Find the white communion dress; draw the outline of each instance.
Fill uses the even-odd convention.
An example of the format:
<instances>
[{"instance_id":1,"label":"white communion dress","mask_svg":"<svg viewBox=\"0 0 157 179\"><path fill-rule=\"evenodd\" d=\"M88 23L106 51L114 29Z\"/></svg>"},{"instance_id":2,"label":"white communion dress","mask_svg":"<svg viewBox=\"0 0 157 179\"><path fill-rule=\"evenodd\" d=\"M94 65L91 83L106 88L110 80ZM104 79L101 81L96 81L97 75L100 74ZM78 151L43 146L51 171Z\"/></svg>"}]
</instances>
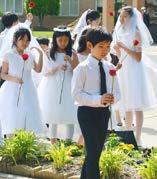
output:
<instances>
[{"instance_id":1,"label":"white communion dress","mask_svg":"<svg viewBox=\"0 0 157 179\"><path fill-rule=\"evenodd\" d=\"M136 111L140 111L152 108L156 106L157 102L157 100L155 96L154 90L148 75L146 72L146 68L145 59L143 55L142 57L142 61L138 62L130 56L128 55L122 50L121 53L121 57L122 63L122 67L118 72L119 81L122 94L122 101L124 105L126 111L134 110ZM121 36L119 36L120 40L130 49L135 48L137 47L133 47L133 40L135 39L130 40L130 34L126 32ZM138 46L137 49L138 51Z\"/></svg>"},{"instance_id":2,"label":"white communion dress","mask_svg":"<svg viewBox=\"0 0 157 179\"><path fill-rule=\"evenodd\" d=\"M32 79L31 75L31 71L34 67L34 57L30 51L26 52L29 56L28 60L24 62L24 61L15 48L12 48L14 49L8 51L4 57L4 61L9 64L9 69L8 74L12 76L20 78L22 77L23 83L22 85L11 81L5 81L1 87L0 90L0 108L1 112L0 116L0 120L2 124L2 134L9 134L13 133L16 129L24 129L26 130L35 132L37 134L41 134L43 129L42 121L39 104L37 94L37 92ZM17 103L20 88L21 85L21 88L18 106ZM23 66L24 70L23 77L22 76Z\"/></svg>"},{"instance_id":3,"label":"white communion dress","mask_svg":"<svg viewBox=\"0 0 157 179\"><path fill-rule=\"evenodd\" d=\"M50 69L52 69L58 66L66 63L67 65L67 70L65 70L65 79L64 76L64 71L60 70L51 75L47 76L43 76L43 77L40 84L38 88L38 92L40 104L42 110L42 114L44 123L46 123L50 124L50 126L54 124L61 125L65 125L70 124L75 125L77 122L77 109L72 100L71 93L71 81L73 73L72 67L71 66L69 62L65 62L64 59L65 53L59 53L57 52L55 56L56 62L51 59L46 61L45 59L44 70L42 71L46 72ZM60 138L60 136L63 136L63 134L57 134L60 135L56 137ZM61 94L62 84L63 88L62 95ZM60 95L61 97L61 102L60 99ZM65 134L64 134L65 137L67 135ZM62 133L61 131L58 133Z\"/></svg>"}]
</instances>

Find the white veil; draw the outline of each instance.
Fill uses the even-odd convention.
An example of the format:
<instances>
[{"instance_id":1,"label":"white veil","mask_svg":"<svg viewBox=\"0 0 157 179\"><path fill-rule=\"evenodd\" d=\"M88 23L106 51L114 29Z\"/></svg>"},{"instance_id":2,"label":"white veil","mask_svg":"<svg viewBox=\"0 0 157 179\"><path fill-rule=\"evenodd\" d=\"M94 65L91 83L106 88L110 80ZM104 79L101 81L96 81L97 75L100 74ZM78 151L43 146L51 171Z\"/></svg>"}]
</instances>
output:
<instances>
[{"instance_id":1,"label":"white veil","mask_svg":"<svg viewBox=\"0 0 157 179\"><path fill-rule=\"evenodd\" d=\"M140 42L142 50L142 60L141 60L144 65L144 71L148 77L149 87L151 89L151 93L155 95L155 99L157 99L157 86L155 82L155 80L157 77L157 60L154 58L157 58L157 56L155 57L154 55L153 57L147 53L150 49L149 48L153 42L152 36L151 35L146 25L144 24L141 13L135 8L133 8L133 15L125 25L121 25L120 21L120 17L118 18L113 34L113 40L112 45L116 44L117 41L121 40L121 35L127 44L124 44L131 47L133 46L131 45L135 37L135 34L138 29L138 31L140 36L141 42ZM127 38L126 40L124 36L126 32L127 34ZM125 58L125 53L124 56Z\"/></svg>"},{"instance_id":2,"label":"white veil","mask_svg":"<svg viewBox=\"0 0 157 179\"><path fill-rule=\"evenodd\" d=\"M133 14L129 20L128 20L127 24L123 25L121 25L120 21L120 17L119 17L115 26L115 28L113 34L113 43L115 44L118 39L119 41L119 36L123 34L125 30L125 32L129 33L130 39L128 39L128 42L133 39L135 38L135 34L138 29L141 39L141 44L142 48L149 47L153 42L153 40L149 31L147 27L144 23L142 18L142 14L135 8L133 8Z\"/></svg>"},{"instance_id":3,"label":"white veil","mask_svg":"<svg viewBox=\"0 0 157 179\"><path fill-rule=\"evenodd\" d=\"M83 28L86 26L87 26L86 18L87 14L87 13L91 10L90 9L86 10L86 11L82 13L81 17L80 17L78 22L75 27L72 33L73 38L75 35L80 35L80 33L81 33Z\"/></svg>"}]
</instances>

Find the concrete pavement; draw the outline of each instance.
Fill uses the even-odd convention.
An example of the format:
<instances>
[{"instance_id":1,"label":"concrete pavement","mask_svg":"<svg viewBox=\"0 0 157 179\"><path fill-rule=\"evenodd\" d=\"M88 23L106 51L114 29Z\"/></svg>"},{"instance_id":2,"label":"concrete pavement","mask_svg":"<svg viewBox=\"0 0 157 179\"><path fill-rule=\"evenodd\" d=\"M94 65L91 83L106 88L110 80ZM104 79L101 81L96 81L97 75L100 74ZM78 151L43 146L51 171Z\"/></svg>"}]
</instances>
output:
<instances>
[{"instance_id":1,"label":"concrete pavement","mask_svg":"<svg viewBox=\"0 0 157 179\"><path fill-rule=\"evenodd\" d=\"M144 123L142 131L142 142L144 147L157 147L157 107L156 109L144 112Z\"/></svg>"}]
</instances>

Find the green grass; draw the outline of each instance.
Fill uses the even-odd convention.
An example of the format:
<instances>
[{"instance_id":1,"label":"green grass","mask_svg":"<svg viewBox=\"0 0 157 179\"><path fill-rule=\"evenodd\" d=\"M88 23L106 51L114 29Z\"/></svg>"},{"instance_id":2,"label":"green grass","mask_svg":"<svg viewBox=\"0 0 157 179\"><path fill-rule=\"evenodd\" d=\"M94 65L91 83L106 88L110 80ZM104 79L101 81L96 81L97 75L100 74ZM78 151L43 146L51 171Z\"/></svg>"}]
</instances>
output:
<instances>
[{"instance_id":1,"label":"green grass","mask_svg":"<svg viewBox=\"0 0 157 179\"><path fill-rule=\"evenodd\" d=\"M53 32L51 31L33 31L33 36L38 38L39 37L52 38L52 36Z\"/></svg>"}]
</instances>

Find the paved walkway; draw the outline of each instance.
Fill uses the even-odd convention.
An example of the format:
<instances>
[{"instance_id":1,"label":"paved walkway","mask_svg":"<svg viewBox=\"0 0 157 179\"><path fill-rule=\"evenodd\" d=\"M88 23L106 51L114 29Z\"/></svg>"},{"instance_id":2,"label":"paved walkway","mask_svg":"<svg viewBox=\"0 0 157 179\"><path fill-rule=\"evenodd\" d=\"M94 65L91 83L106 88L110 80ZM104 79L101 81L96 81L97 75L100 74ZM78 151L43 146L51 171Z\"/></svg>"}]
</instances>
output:
<instances>
[{"instance_id":1,"label":"paved walkway","mask_svg":"<svg viewBox=\"0 0 157 179\"><path fill-rule=\"evenodd\" d=\"M16 175L11 175L0 173L0 179L7 179L5 178L12 179L30 179L32 178L18 176Z\"/></svg>"},{"instance_id":2,"label":"paved walkway","mask_svg":"<svg viewBox=\"0 0 157 179\"><path fill-rule=\"evenodd\" d=\"M142 142L145 147L153 147L151 146L157 147L157 108L156 110L152 110L144 113L144 126L142 132L142 140L143 140Z\"/></svg>"}]
</instances>

